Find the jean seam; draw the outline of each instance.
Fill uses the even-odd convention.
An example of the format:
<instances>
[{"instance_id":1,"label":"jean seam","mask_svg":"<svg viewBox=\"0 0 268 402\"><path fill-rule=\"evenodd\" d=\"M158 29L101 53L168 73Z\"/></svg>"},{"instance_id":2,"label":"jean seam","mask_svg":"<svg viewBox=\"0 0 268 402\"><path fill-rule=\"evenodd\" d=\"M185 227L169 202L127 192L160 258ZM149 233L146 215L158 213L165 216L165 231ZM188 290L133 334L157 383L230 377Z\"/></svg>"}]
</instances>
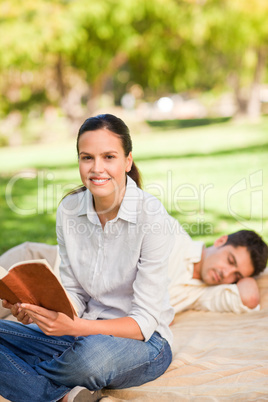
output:
<instances>
[{"instance_id":1,"label":"jean seam","mask_svg":"<svg viewBox=\"0 0 268 402\"><path fill-rule=\"evenodd\" d=\"M161 349L160 348L158 355L157 353L157 357L156 355L153 360L154 362L160 358L158 357L161 357L163 355L164 347L163 345Z\"/></svg>"},{"instance_id":2,"label":"jean seam","mask_svg":"<svg viewBox=\"0 0 268 402\"><path fill-rule=\"evenodd\" d=\"M49 344L53 344L70 346L73 345L71 344L73 343L60 340L58 341L53 339L39 337L31 335L19 333L20 332L11 331L3 329L0 329L0 333L11 335L18 337L24 338L37 340L38 341L45 342Z\"/></svg>"},{"instance_id":3,"label":"jean seam","mask_svg":"<svg viewBox=\"0 0 268 402\"><path fill-rule=\"evenodd\" d=\"M169 343L165 339L160 336L161 343L161 347L159 350L158 347L152 344L152 346L156 349L158 353L157 354L153 359L153 361L155 361L162 355L166 345L167 344Z\"/></svg>"},{"instance_id":4,"label":"jean seam","mask_svg":"<svg viewBox=\"0 0 268 402\"><path fill-rule=\"evenodd\" d=\"M26 375L28 374L30 374L26 371L15 362L7 353L0 351L0 353L6 357L15 368L19 370L22 374Z\"/></svg>"}]
</instances>

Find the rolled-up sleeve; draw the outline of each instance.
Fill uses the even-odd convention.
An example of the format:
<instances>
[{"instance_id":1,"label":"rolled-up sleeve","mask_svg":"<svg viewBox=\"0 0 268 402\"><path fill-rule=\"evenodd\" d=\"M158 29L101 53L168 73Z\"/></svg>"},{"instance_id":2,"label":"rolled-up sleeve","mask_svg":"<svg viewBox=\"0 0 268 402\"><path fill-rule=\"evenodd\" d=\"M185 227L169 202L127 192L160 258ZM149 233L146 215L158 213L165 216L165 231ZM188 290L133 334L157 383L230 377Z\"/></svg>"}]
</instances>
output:
<instances>
[{"instance_id":1,"label":"rolled-up sleeve","mask_svg":"<svg viewBox=\"0 0 268 402\"><path fill-rule=\"evenodd\" d=\"M237 314L259 310L260 307L258 306L254 309L249 308L243 304L240 296L238 288L236 284L222 284L224 285L210 286L205 286L201 294L193 305L193 308L197 310L204 310L216 312L233 312Z\"/></svg>"}]
</instances>

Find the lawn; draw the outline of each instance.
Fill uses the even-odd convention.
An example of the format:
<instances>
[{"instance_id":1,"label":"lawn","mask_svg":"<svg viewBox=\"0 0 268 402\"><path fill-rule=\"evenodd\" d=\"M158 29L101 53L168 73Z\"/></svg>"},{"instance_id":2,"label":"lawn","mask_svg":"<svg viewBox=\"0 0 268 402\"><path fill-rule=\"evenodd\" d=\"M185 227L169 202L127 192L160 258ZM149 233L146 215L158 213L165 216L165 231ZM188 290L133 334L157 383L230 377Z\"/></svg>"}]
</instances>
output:
<instances>
[{"instance_id":1,"label":"lawn","mask_svg":"<svg viewBox=\"0 0 268 402\"><path fill-rule=\"evenodd\" d=\"M189 233L196 239L204 239L207 244L211 244L216 237L224 233L242 229L252 229L258 231L268 242L268 190L265 185L268 177L268 119L264 118L259 125L239 124L233 122L183 129L154 128L145 133L139 132L133 133L134 159L142 172L144 189L159 198L164 204L169 213L176 217ZM64 194L80 183L75 148L75 139L48 145L35 145L17 148L0 148L0 176L1 182L0 215L1 223L0 244L0 253L15 245L25 241L40 241L52 244L56 243L55 228L55 214L57 206Z\"/></svg>"}]
</instances>

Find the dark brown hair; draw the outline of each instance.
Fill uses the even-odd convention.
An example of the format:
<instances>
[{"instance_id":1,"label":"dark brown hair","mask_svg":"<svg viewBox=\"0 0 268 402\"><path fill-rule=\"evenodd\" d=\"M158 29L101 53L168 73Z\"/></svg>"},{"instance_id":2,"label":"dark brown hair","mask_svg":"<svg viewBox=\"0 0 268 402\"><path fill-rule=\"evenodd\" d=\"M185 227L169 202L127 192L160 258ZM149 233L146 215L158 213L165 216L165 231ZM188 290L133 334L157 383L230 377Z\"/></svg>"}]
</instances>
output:
<instances>
[{"instance_id":1,"label":"dark brown hair","mask_svg":"<svg viewBox=\"0 0 268 402\"><path fill-rule=\"evenodd\" d=\"M127 157L132 150L132 142L129 130L126 124L119 118L111 114L101 114L87 119L86 119L79 129L78 133L76 146L78 155L79 155L79 140L82 134L89 131L95 131L101 129L107 129L120 138L124 153ZM139 188L143 187L142 186L142 181L140 173L137 167L133 161L131 169L127 174L134 180ZM87 190L86 189L85 185L71 191L67 195Z\"/></svg>"},{"instance_id":2,"label":"dark brown hair","mask_svg":"<svg viewBox=\"0 0 268 402\"><path fill-rule=\"evenodd\" d=\"M238 246L246 247L250 255L252 263L254 268L254 272L252 276L258 275L260 273L265 269L267 263L268 255L268 247L267 245L258 234L253 231L249 230L242 230L228 235L228 238L224 246L229 244L235 247L240 247Z\"/></svg>"}]
</instances>

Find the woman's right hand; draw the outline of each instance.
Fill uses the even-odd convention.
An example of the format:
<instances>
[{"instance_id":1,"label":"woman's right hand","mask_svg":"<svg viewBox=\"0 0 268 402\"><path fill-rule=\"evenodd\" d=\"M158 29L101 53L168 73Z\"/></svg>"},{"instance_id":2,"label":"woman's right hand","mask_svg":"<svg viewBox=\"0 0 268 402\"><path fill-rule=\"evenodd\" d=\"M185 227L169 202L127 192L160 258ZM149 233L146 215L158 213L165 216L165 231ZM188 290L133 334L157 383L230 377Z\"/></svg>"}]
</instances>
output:
<instances>
[{"instance_id":1,"label":"woman's right hand","mask_svg":"<svg viewBox=\"0 0 268 402\"><path fill-rule=\"evenodd\" d=\"M10 309L11 313L17 320L25 325L27 325L31 323L33 323L33 321L25 311L25 310L21 308L20 303L12 304L5 300L2 300L2 306L5 308Z\"/></svg>"}]
</instances>

